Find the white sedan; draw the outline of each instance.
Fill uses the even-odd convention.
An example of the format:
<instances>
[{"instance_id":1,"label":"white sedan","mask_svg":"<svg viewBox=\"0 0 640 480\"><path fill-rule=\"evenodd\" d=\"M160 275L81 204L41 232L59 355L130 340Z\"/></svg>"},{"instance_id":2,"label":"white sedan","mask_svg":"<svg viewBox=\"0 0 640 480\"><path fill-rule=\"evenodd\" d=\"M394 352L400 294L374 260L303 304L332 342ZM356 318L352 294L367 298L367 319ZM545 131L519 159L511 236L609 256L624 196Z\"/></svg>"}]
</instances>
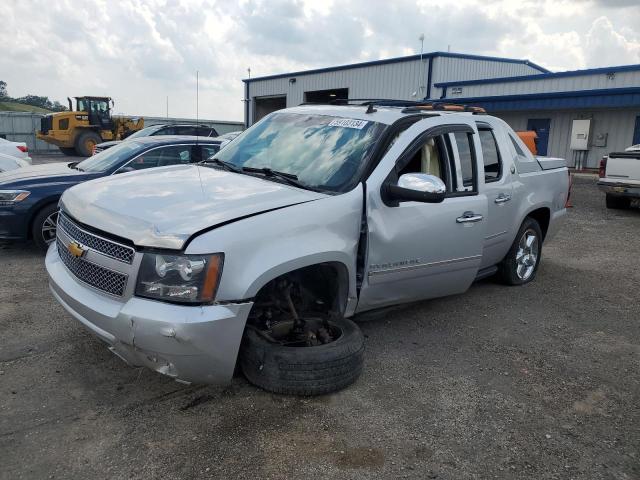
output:
<instances>
[{"instance_id":1,"label":"white sedan","mask_svg":"<svg viewBox=\"0 0 640 480\"><path fill-rule=\"evenodd\" d=\"M32 162L28 152L28 148L26 143L22 142L15 142L0 138L0 154L8 155L25 161L31 164Z\"/></svg>"},{"instance_id":2,"label":"white sedan","mask_svg":"<svg viewBox=\"0 0 640 480\"><path fill-rule=\"evenodd\" d=\"M17 169L18 168L26 167L31 165L31 163L23 159L1 153L0 154L0 172L4 172Z\"/></svg>"}]
</instances>

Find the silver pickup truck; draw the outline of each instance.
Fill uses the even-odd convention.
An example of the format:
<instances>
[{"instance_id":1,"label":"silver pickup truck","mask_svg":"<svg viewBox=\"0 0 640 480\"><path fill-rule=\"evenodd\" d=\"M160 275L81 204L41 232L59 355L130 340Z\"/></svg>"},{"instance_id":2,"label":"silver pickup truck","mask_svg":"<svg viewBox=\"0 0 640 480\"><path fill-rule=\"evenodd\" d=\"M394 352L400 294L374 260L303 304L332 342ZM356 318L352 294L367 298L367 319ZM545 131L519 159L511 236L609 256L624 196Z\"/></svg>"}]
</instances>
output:
<instances>
[{"instance_id":1,"label":"silver pickup truck","mask_svg":"<svg viewBox=\"0 0 640 480\"><path fill-rule=\"evenodd\" d=\"M111 351L132 365L145 366L183 382L225 383L231 379L237 364L250 382L273 392L307 395L326 393L347 386L359 376L363 363L364 337L351 317L368 310L464 292L476 280L494 275L510 286L533 281L540 262L543 242L552 237L565 213L570 179L563 161L536 159L503 120L476 111L452 112L442 105L381 101L343 105L307 105L271 113L201 165L164 167L144 174L126 173L81 184L66 191L61 200L57 239L45 257L53 295L68 312L104 342Z\"/></svg>"}]
</instances>

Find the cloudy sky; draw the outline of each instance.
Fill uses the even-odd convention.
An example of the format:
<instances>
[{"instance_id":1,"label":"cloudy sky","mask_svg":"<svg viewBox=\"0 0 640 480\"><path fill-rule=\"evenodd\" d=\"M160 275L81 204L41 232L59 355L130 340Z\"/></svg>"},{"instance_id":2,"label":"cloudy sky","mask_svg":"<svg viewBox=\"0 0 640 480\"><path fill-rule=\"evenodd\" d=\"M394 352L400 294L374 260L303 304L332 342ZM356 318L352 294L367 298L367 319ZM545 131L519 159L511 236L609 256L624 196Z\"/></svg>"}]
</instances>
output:
<instances>
[{"instance_id":1,"label":"cloudy sky","mask_svg":"<svg viewBox=\"0 0 640 480\"><path fill-rule=\"evenodd\" d=\"M200 73L200 118L242 120L242 79L247 77L247 67L256 76L420 53L419 34L425 34L425 51L450 51L528 59L555 71L592 67L640 63L640 0L457 0L453 1L367 0L317 1L295 0L3 0L0 9L0 79L8 82L9 95L39 94L61 101L72 95L111 95L116 101L116 112L145 115L164 115L169 96L169 116L195 117L195 71Z\"/></svg>"}]
</instances>

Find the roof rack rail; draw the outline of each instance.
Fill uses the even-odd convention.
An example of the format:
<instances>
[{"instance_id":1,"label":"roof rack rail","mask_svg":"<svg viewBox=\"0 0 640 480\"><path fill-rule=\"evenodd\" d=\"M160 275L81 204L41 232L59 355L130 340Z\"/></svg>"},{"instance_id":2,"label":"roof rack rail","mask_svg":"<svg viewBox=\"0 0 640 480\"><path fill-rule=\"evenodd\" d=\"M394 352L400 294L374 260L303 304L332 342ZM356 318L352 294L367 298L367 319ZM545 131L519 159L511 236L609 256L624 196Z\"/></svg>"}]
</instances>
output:
<instances>
[{"instance_id":1,"label":"roof rack rail","mask_svg":"<svg viewBox=\"0 0 640 480\"><path fill-rule=\"evenodd\" d=\"M452 111L467 112L475 114L486 114L486 110L480 107L462 104L449 103L437 101L429 101L425 100L421 101L389 99L356 98L354 99L335 99L328 102L329 105L375 106L384 107L404 107L403 113L412 113L422 111ZM306 102L301 105L321 104L315 103Z\"/></svg>"}]
</instances>

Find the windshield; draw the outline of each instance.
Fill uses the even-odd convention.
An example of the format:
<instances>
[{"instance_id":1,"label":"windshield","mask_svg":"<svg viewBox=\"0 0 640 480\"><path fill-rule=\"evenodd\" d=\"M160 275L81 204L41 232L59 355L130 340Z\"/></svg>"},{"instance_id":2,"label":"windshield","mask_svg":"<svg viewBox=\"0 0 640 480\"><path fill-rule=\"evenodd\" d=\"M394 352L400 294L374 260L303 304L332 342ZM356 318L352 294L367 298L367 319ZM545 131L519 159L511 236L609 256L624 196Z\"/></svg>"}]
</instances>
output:
<instances>
[{"instance_id":1,"label":"windshield","mask_svg":"<svg viewBox=\"0 0 640 480\"><path fill-rule=\"evenodd\" d=\"M135 138L150 136L155 132L161 128L162 128L162 126L154 125L156 126L152 126L146 127L132 134L126 138L127 140Z\"/></svg>"},{"instance_id":2,"label":"windshield","mask_svg":"<svg viewBox=\"0 0 640 480\"><path fill-rule=\"evenodd\" d=\"M266 168L295 175L304 186L335 191L348 191L357 180L358 175L376 140L385 126L372 121L348 119L319 115L284 113L274 113L257 123L213 157L238 167Z\"/></svg>"},{"instance_id":3,"label":"windshield","mask_svg":"<svg viewBox=\"0 0 640 480\"><path fill-rule=\"evenodd\" d=\"M136 142L124 142L101 152L77 164L75 168L88 172L105 172L131 158L137 151L142 150L143 146Z\"/></svg>"},{"instance_id":4,"label":"windshield","mask_svg":"<svg viewBox=\"0 0 640 480\"><path fill-rule=\"evenodd\" d=\"M109 105L107 100L103 100L83 98L77 98L77 110L84 112L107 112L109 109Z\"/></svg>"}]
</instances>

